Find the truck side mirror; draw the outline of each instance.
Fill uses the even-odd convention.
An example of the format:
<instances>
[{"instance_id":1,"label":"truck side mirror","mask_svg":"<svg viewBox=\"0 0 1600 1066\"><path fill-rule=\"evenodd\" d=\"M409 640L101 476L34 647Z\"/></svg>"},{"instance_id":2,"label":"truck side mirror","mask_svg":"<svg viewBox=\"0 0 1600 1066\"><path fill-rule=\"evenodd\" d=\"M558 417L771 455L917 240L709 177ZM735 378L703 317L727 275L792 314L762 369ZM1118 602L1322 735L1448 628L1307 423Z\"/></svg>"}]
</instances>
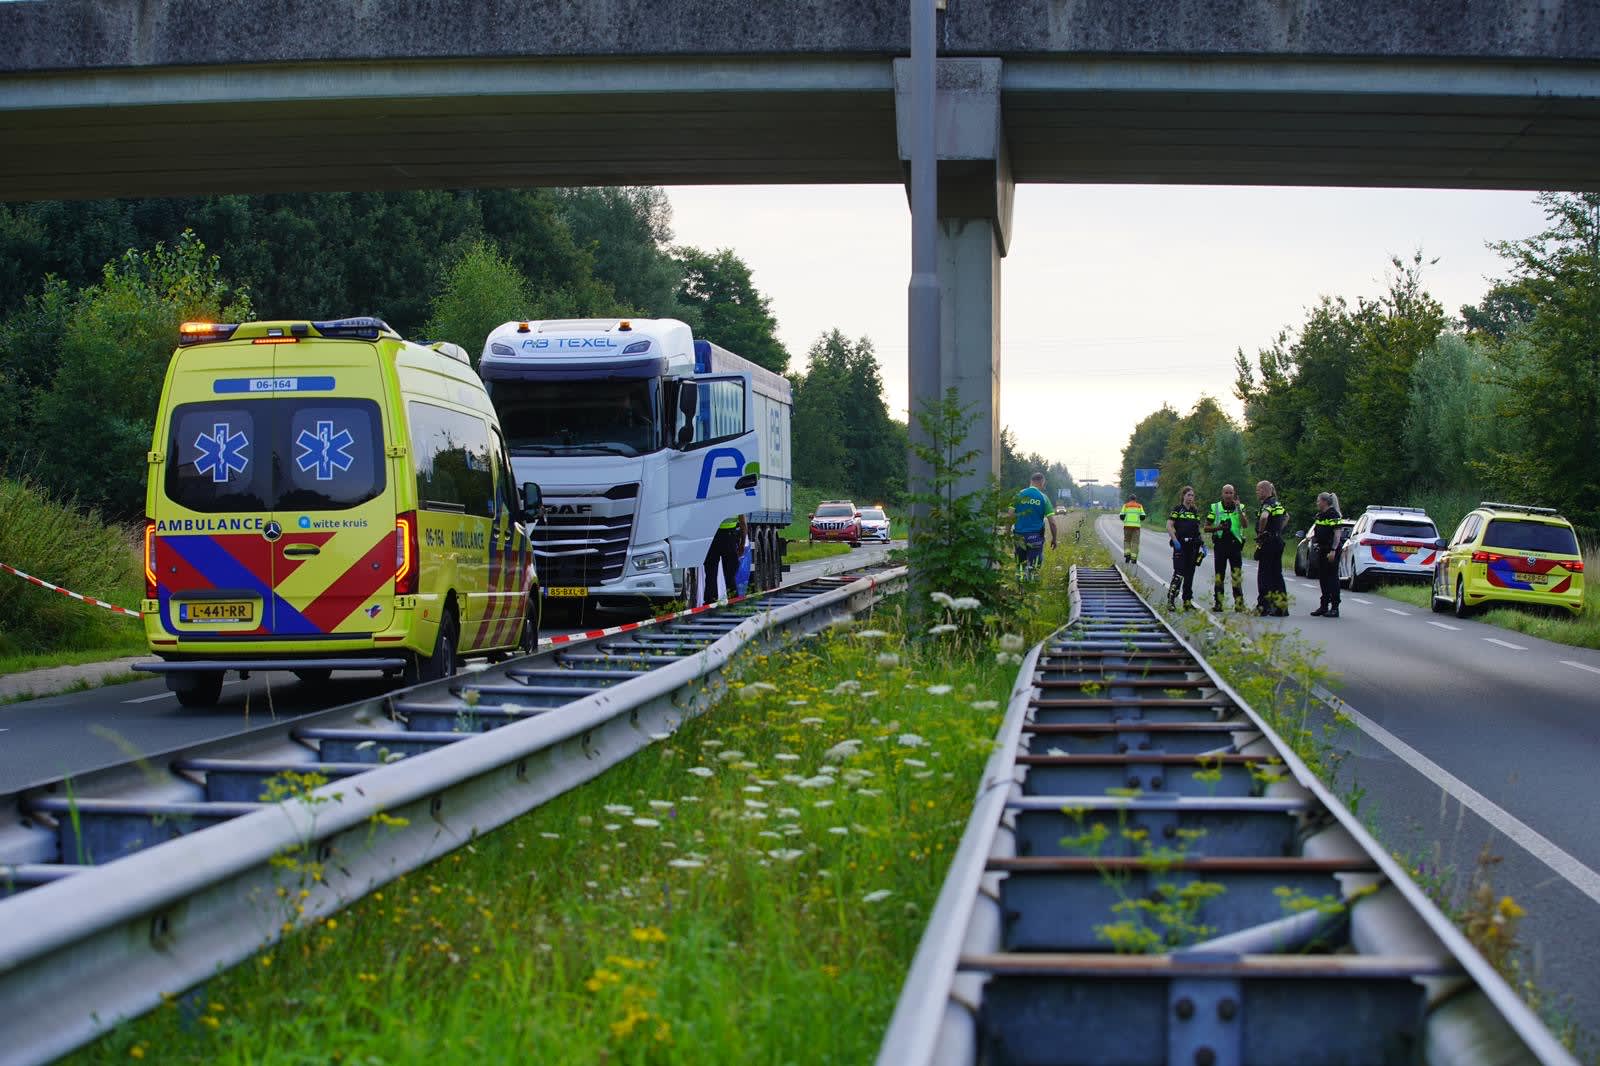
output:
<instances>
[{"instance_id":1,"label":"truck side mirror","mask_svg":"<svg viewBox=\"0 0 1600 1066\"><path fill-rule=\"evenodd\" d=\"M531 518L537 516L542 506L542 495L539 485L533 482L524 482L521 487L520 493L522 505L525 515Z\"/></svg>"}]
</instances>

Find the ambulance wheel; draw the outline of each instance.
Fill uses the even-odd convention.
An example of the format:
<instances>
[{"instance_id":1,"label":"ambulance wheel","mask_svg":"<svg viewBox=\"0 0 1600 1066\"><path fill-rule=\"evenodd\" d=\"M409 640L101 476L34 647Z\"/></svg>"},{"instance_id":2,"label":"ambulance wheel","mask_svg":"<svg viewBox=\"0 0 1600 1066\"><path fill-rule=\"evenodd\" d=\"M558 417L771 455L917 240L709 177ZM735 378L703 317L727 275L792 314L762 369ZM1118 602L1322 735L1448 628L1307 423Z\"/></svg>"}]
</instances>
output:
<instances>
[{"instance_id":1,"label":"ambulance wheel","mask_svg":"<svg viewBox=\"0 0 1600 1066\"><path fill-rule=\"evenodd\" d=\"M530 654L536 650L538 644L541 603L538 589L534 588L530 594L525 612L525 617L518 649L521 654Z\"/></svg>"},{"instance_id":2,"label":"ambulance wheel","mask_svg":"<svg viewBox=\"0 0 1600 1066\"><path fill-rule=\"evenodd\" d=\"M439 627L433 651L431 655L416 655L408 672L407 683L412 684L437 680L453 676L456 671L456 659L458 627L454 608L447 608Z\"/></svg>"},{"instance_id":3,"label":"ambulance wheel","mask_svg":"<svg viewBox=\"0 0 1600 1066\"><path fill-rule=\"evenodd\" d=\"M168 687L176 696L180 705L186 708L212 708L218 703L225 672L219 671L168 673L166 678Z\"/></svg>"},{"instance_id":4,"label":"ambulance wheel","mask_svg":"<svg viewBox=\"0 0 1600 1066\"><path fill-rule=\"evenodd\" d=\"M300 682L309 685L321 685L329 681L332 672L331 668L307 669L295 670L294 674Z\"/></svg>"}]
</instances>

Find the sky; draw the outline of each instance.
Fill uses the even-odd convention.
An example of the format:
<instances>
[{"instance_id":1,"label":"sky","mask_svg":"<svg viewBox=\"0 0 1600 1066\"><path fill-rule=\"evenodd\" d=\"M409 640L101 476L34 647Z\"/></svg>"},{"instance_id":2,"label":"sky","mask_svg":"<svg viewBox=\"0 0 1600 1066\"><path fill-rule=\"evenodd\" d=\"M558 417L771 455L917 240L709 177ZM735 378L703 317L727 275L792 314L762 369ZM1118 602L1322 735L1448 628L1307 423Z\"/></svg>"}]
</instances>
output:
<instances>
[{"instance_id":1,"label":"sky","mask_svg":"<svg viewBox=\"0 0 1600 1066\"><path fill-rule=\"evenodd\" d=\"M1184 413L1203 395L1214 396L1237 417L1241 407L1232 394L1236 349L1253 355L1286 327L1297 328L1320 296L1375 297L1385 290L1392 256L1425 255L1424 284L1450 314L1479 299L1505 263L1485 242L1522 239L1545 228L1532 192L1170 186L1023 186L1017 187L1010 251L1002 263L1001 418L1016 433L1022 449L1066 464L1076 477L1116 481L1122 449L1138 420L1166 403ZM870 338L879 357L891 410L903 419L906 405L906 293L910 267L910 215L904 190L896 186L672 187L674 242L707 249L732 248L751 267L755 286L770 299L779 334L799 368L810 345L829 328Z\"/></svg>"}]
</instances>

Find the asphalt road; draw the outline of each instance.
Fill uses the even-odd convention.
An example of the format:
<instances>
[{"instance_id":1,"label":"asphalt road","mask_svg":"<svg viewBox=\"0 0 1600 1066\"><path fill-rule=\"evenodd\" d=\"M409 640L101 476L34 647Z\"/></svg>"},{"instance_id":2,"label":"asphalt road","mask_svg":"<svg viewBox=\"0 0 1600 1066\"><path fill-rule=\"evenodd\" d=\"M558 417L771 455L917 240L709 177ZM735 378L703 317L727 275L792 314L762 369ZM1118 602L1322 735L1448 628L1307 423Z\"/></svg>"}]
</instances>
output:
<instances>
[{"instance_id":1,"label":"asphalt road","mask_svg":"<svg viewBox=\"0 0 1600 1066\"><path fill-rule=\"evenodd\" d=\"M1292 602L1291 617L1275 620L1228 614L1230 624L1296 630L1334 677L1329 684L1356 725L1341 738L1350 753L1340 769L1341 786L1365 789L1358 810L1387 847L1464 878L1486 843L1502 860L1492 868L1496 892L1510 895L1528 910L1521 934L1535 981L1590 1032L1600 1035L1600 755L1600 652L1555 644L1478 622L1439 615L1379 595L1343 593L1339 620L1309 617L1319 601L1318 583L1295 577L1286 551L1286 579ZM1142 576L1164 587L1173 573L1166 535L1145 530L1140 555ZM1195 603L1209 607L1214 570L1210 556L1196 572ZM1096 527L1120 560L1121 528L1114 515L1099 518ZM1255 563L1246 562L1246 599L1255 603Z\"/></svg>"},{"instance_id":2,"label":"asphalt road","mask_svg":"<svg viewBox=\"0 0 1600 1066\"><path fill-rule=\"evenodd\" d=\"M288 672L253 673L247 681L230 674L217 707L205 710L183 709L159 678L0 706L0 793L9 793L40 783L124 762L137 755L148 755L237 734L390 691L395 682L361 673L336 673L326 684L304 685ZM865 546L848 554L795 564L785 576L786 584L881 561L889 549L883 546ZM598 628L628 620L628 616L601 614L585 627ZM547 637L578 630L551 628L540 634Z\"/></svg>"}]
</instances>

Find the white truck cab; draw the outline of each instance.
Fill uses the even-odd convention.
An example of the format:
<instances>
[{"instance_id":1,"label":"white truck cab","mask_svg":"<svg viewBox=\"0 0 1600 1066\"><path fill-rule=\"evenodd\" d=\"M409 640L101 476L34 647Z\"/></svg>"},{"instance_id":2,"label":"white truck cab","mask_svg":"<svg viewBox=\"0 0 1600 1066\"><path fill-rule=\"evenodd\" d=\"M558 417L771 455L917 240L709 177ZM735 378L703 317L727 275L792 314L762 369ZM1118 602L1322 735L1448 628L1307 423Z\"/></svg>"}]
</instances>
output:
<instances>
[{"instance_id":1,"label":"white truck cab","mask_svg":"<svg viewBox=\"0 0 1600 1066\"><path fill-rule=\"evenodd\" d=\"M765 589L779 583L782 529L792 518L789 445L792 397L790 381L693 335L689 325L673 319L508 321L487 337L478 369L501 420L516 479L539 484L545 502L544 520L531 531L543 596L570 600L697 599L699 571L719 524L745 514L754 547L751 586Z\"/></svg>"}]
</instances>

